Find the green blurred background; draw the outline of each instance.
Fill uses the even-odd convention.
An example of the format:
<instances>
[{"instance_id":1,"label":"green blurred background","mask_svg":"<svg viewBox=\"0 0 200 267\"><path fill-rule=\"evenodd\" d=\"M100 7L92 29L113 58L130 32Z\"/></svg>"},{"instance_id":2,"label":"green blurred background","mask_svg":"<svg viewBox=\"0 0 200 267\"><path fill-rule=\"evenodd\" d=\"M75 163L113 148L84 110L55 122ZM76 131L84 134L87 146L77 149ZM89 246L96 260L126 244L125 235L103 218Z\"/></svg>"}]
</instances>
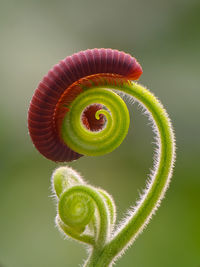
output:
<instances>
[{"instance_id":1,"label":"green blurred background","mask_svg":"<svg viewBox=\"0 0 200 267\"><path fill-rule=\"evenodd\" d=\"M50 195L50 177L53 170L58 165L42 157L33 146L29 137L27 127L27 111L33 92L40 80L55 63L69 55L80 50L97 47L108 47L126 51L136 57L143 67L144 73L139 82L152 90L160 99L168 111L173 123L177 139L177 161L171 185L159 210L149 225L135 243L117 263L116 266L132 267L200 267L200 171L199 162L200 110L199 106L200 90L200 0L157 0L153 1L141 0L134 1L128 0L81 0L65 0L58 1L48 0L0 0L0 78L1 82L0 109L0 259L1 267L50 267L79 266L87 256L84 247L74 241L64 240L54 226L55 205ZM130 108L131 122L129 133L122 145L111 154L96 158L84 157L70 165L81 173L91 184L102 187L112 194L118 207L118 218L120 219L129 206L134 204L139 192L144 188L146 176L152 166L153 144L152 132L145 117L135 105Z\"/></svg>"}]
</instances>

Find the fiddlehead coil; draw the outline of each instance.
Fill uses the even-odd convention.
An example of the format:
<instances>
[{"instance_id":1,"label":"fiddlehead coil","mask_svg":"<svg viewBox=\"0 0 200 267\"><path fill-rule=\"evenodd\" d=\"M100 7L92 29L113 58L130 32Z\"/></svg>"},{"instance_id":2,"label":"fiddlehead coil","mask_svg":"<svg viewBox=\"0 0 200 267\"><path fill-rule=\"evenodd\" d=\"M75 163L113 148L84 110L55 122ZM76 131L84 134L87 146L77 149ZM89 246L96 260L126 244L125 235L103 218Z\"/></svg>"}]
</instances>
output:
<instances>
[{"instance_id":1,"label":"fiddlehead coil","mask_svg":"<svg viewBox=\"0 0 200 267\"><path fill-rule=\"evenodd\" d=\"M122 99L115 93L110 90L103 89L98 88L94 88L91 90L86 90L76 98L70 106L70 110L64 118L62 125L62 136L67 145L77 152L81 154L93 156L106 154L118 147L125 137L128 131L129 123L129 114L126 106ZM94 114L97 121L100 119L100 115L104 115L106 121L105 125L101 130L97 131L91 131L87 129L84 125L81 120L82 114L87 107L96 103L103 105L108 109L101 108Z\"/></svg>"},{"instance_id":2,"label":"fiddlehead coil","mask_svg":"<svg viewBox=\"0 0 200 267\"><path fill-rule=\"evenodd\" d=\"M175 159L175 147L174 136L171 123L166 112L161 104L149 90L130 80L138 79L142 73L142 68L134 58L125 53L109 49L95 49L83 51L67 58L54 67L43 79L39 85L31 101L28 118L29 131L34 144L39 151L46 157L54 161L71 161L85 155L95 156L111 152L123 141L127 133L130 119L126 105L115 91L130 95L144 106L153 121L157 136L159 149L157 161L150 181L140 201L121 226L114 233L116 215L114 201L105 191L87 185L79 175L70 168L62 167L56 170L53 175L52 186L58 202L58 214L56 218L56 223L60 230L67 235L92 247L91 253L84 266L97 267L110 266L135 239L149 221L163 197L169 184L172 173L173 164Z\"/></svg>"},{"instance_id":3,"label":"fiddlehead coil","mask_svg":"<svg viewBox=\"0 0 200 267\"><path fill-rule=\"evenodd\" d=\"M70 189L72 190L68 190L64 193L62 195L59 202L59 207L58 209L61 220L67 225L71 227L83 227L87 225L91 220L91 219L94 214L94 206L91 199L89 199L87 195L83 194L82 192L78 194L77 192L74 192L74 188Z\"/></svg>"},{"instance_id":4,"label":"fiddlehead coil","mask_svg":"<svg viewBox=\"0 0 200 267\"><path fill-rule=\"evenodd\" d=\"M63 232L69 236L79 241L89 244L95 244L96 247L102 247L109 238L115 222L115 206L113 201L109 194L104 191L87 185L80 176L80 175L73 170L67 167L61 167L54 172L52 178L52 184L53 192L56 194L58 202L58 213L56 219L56 223Z\"/></svg>"},{"instance_id":5,"label":"fiddlehead coil","mask_svg":"<svg viewBox=\"0 0 200 267\"><path fill-rule=\"evenodd\" d=\"M71 161L80 157L82 155L75 151L63 140L61 131L63 119L69 110L69 106L79 94L83 92L85 87L91 86L91 82L95 84L95 77L101 77L102 81L106 76L106 84L110 80L115 80L115 77L119 77L123 80L132 79L138 79L142 73L142 69L141 67L134 57L119 51L110 49L93 49L80 52L63 60L58 64L53 67L40 83L34 94L30 104L28 115L28 121L29 133L36 148L46 157L54 161ZM103 119L95 120L95 111L101 109L102 105L96 105L91 109L91 113L86 112L82 114L82 121L89 130L103 129ZM88 77L88 82L81 84L81 79Z\"/></svg>"}]
</instances>

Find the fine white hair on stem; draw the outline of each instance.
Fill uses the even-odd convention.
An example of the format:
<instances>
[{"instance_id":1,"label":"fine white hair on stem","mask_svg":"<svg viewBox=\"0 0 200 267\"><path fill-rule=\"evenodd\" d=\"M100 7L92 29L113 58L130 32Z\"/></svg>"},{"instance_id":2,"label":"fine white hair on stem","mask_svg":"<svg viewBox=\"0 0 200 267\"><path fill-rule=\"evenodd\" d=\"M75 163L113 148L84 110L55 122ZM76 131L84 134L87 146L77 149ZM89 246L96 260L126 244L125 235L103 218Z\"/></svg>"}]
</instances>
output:
<instances>
[{"instance_id":1,"label":"fine white hair on stem","mask_svg":"<svg viewBox=\"0 0 200 267\"><path fill-rule=\"evenodd\" d=\"M117 90L117 84L115 90L125 101L131 104L137 103L137 107L148 120L148 125L153 129L153 166L147 176L144 189L140 190L136 204L129 209L114 233L112 230L114 226L115 214L114 202L110 196L102 190L97 188L92 188L86 184L84 185L76 186L76 182L82 184L82 178L73 178L69 185L69 191L62 191L66 189L61 182L59 176L54 179L56 186L55 191L62 204L62 196L71 191L82 190L92 195L98 205L97 217L94 212L91 224L84 224L83 226L87 225L86 228L74 228L76 233L67 228L57 219L56 223L64 232L72 237L93 247L88 259L84 264L89 267L98 266L111 266L126 250L134 241L147 225L163 199L171 178L175 159L175 142L174 135L171 123L167 113L159 101L149 90L138 84L133 82L126 82ZM96 235L95 225L100 225L97 221L101 222L101 227L99 227L99 234ZM109 84L105 84L105 89L110 89ZM70 168L68 172L74 172ZM122 108L119 109L121 113ZM89 232L87 234L87 228ZM84 235L78 235L79 233Z\"/></svg>"},{"instance_id":2,"label":"fine white hair on stem","mask_svg":"<svg viewBox=\"0 0 200 267\"><path fill-rule=\"evenodd\" d=\"M150 173L147 177L145 189L142 190L143 192L139 194L139 198L136 202L136 205L131 208L127 211L126 215L119 224L118 228L113 237L117 236L119 232L123 229L134 216L139 209L142 205L152 186L159 167L161 150L161 141L159 131L151 113L149 111L143 104L136 99L132 100L133 97L128 96L129 103L133 103L137 102L139 109L141 109L143 115L147 116L149 123L148 123L151 127L153 131L154 135L154 140L153 142L154 146L153 167L150 171ZM173 145L172 157L172 161L170 170L168 174L168 178L166 183L164 186L159 198L143 224L122 250L116 255L112 261L110 266L114 264L117 259L122 256L125 251L134 241L147 225L152 217L152 216L156 211L160 205L161 201L164 197L166 191L169 186L175 159L175 142L174 135L170 120L167 113L159 102L160 106L163 108L163 112L168 121L171 133ZM128 98L122 94L123 100Z\"/></svg>"}]
</instances>

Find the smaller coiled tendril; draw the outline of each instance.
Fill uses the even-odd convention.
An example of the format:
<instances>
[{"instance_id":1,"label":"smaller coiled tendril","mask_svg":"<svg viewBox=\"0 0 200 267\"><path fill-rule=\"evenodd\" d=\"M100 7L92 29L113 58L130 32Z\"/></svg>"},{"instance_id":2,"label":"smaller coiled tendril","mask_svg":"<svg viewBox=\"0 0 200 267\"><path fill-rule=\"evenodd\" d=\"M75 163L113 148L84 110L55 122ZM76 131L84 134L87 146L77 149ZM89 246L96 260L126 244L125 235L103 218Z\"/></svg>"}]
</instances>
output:
<instances>
[{"instance_id":1,"label":"smaller coiled tendril","mask_svg":"<svg viewBox=\"0 0 200 267\"><path fill-rule=\"evenodd\" d=\"M103 247L108 240L112 232L116 217L115 214L115 206L111 197L108 193L101 189L97 189L86 184L77 172L68 167L60 167L53 173L52 180L52 188L57 197L58 203L58 213L56 219L56 223L61 231L67 235L81 242L94 246L99 249Z\"/></svg>"},{"instance_id":2,"label":"smaller coiled tendril","mask_svg":"<svg viewBox=\"0 0 200 267\"><path fill-rule=\"evenodd\" d=\"M93 156L102 155L110 152L119 146L127 134L130 120L126 105L119 95L122 93L129 96L139 102L146 110L153 123L153 129L155 133L158 147L155 164L150 181L149 179L143 196L129 215L117 229L115 224L116 216L116 209L113 199L106 191L88 185L77 172L68 167L59 167L52 175L52 187L56 196L58 213L56 217L56 224L61 232L68 236L88 245L91 249L89 256L84 265L88 267L98 267L111 266L114 262L135 239L142 230L158 207L169 185L175 158L175 146L174 135L169 117L162 105L150 91L132 80L137 80L142 73L142 69L136 59L125 53L110 49L94 49L80 52L69 57L53 67L40 83L32 99L29 110L28 121L30 135L35 146L45 157L54 161L62 162L77 159L84 155Z\"/></svg>"}]
</instances>

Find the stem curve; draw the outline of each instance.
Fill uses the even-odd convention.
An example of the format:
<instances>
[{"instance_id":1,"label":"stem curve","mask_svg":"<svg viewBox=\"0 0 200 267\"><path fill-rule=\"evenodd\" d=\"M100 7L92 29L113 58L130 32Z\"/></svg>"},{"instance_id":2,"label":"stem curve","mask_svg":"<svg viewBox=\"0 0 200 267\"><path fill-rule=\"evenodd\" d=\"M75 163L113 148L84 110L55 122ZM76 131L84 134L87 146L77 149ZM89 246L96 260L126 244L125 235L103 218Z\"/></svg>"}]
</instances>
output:
<instances>
[{"instance_id":1,"label":"stem curve","mask_svg":"<svg viewBox=\"0 0 200 267\"><path fill-rule=\"evenodd\" d=\"M145 194L142 197L139 204L113 237L106 245L100 255L99 255L88 262L86 266L90 267L95 266L97 267L108 266L114 262L124 251L128 246L132 244L135 239L149 221L152 215L158 207L168 187L172 173L173 164L175 159L175 141L171 123L166 112L161 104L153 94L149 90L136 83L131 82L123 84L123 88L120 88L120 90L132 96L145 107L151 116L155 124L159 139L159 143L158 161L154 169L154 173L151 177L151 182L147 186Z\"/></svg>"},{"instance_id":2,"label":"stem curve","mask_svg":"<svg viewBox=\"0 0 200 267\"><path fill-rule=\"evenodd\" d=\"M75 100L71 105L75 109L73 117L78 111L78 117L76 117L75 128L78 131L81 120L80 119L81 113L77 104L79 99L85 102L81 111L89 104L97 103L98 97L95 97L95 91L99 94L102 89L105 95L108 88L108 94L114 102L119 98L114 93L114 98L111 92L111 88L115 90L131 96L145 108L153 122L153 129L156 134L157 146L157 159L155 160L153 173L151 176L151 181L148 182L144 194L123 224L119 228L113 235L113 230L115 222L115 206L112 198L100 189L96 189L85 184L80 178L76 178L76 183L73 182L71 187L67 190L75 191L89 195L95 202L99 212L99 216L94 217L90 225L96 233L96 222L100 221L100 225L98 237L96 240L93 236L86 233L80 235L64 225L57 220L58 226L68 235L91 246L90 255L84 265L86 267L103 267L111 266L133 242L139 234L149 222L151 217L158 207L168 187L172 173L173 165L175 158L175 139L170 120L165 110L159 101L149 90L138 84L130 81L119 79L109 81L105 78L100 80L99 84L95 83L90 86L79 96ZM98 147L99 140L102 148L104 127L102 131L95 132L91 132L92 141L90 138L90 131L86 129L82 126L82 130L85 135L86 146L79 151L77 150L78 153L83 152L90 155L90 144L94 142L94 146L91 151L95 151L94 147ZM54 187L57 194L62 200L62 195L65 194L63 183L63 177L60 181L58 178L54 181L58 185ZM120 134L119 146L127 131L127 125L129 125L129 116L125 124L123 136ZM73 133L70 138L72 142L77 142L72 148L78 148L80 142L77 134L73 141ZM119 121L111 122L110 116L108 124L112 125L114 130ZM74 126L68 117L70 115L70 111L63 123L67 120L67 123L71 123L72 130ZM95 115L98 120L99 114L108 114L100 109ZM95 100L94 101L88 100L83 96L90 96L91 94ZM109 103L109 101L101 98L100 104ZM111 132L108 127L106 137L109 141L109 133ZM112 115L113 106L109 105L109 109ZM65 131L65 124L62 131ZM119 104L114 103L114 107ZM69 141L68 136L65 141ZM115 114L114 119L118 118ZM100 153L97 151L96 156ZM107 153L107 149L103 152Z\"/></svg>"}]
</instances>

